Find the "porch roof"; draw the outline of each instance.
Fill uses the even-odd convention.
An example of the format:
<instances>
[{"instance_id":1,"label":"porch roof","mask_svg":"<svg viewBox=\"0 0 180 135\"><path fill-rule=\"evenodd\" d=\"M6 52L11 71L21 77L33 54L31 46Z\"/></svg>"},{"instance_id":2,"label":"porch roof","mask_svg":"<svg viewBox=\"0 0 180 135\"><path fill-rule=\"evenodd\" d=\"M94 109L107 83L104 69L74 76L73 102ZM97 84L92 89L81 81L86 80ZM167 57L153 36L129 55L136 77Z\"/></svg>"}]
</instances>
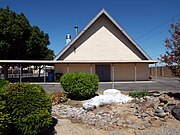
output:
<instances>
[{"instance_id":1,"label":"porch roof","mask_svg":"<svg viewBox=\"0 0 180 135\"><path fill-rule=\"evenodd\" d=\"M136 60L137 61L132 60L120 61L122 60L116 61L112 61L114 60L108 61L110 60L106 61L105 60L101 61L103 60L99 61L68 61L60 60L56 61L50 60L0 60L1 65L2 63L11 64L43 64L41 65L46 64L74 64L78 63L76 64L85 63L83 64L89 63L93 64L93 63L97 64L98 63L147 63L151 64L159 62L156 60L138 60L140 61Z\"/></svg>"}]
</instances>

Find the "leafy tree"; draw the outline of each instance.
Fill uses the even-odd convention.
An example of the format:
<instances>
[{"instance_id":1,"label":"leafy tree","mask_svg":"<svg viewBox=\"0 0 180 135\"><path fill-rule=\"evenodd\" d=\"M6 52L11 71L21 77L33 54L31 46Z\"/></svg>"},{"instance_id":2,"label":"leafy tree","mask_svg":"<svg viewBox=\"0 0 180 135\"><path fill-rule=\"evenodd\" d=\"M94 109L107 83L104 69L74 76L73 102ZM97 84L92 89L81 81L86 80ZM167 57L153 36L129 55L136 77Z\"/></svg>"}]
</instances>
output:
<instances>
[{"instance_id":1,"label":"leafy tree","mask_svg":"<svg viewBox=\"0 0 180 135\"><path fill-rule=\"evenodd\" d=\"M161 55L161 61L166 63L167 65L170 69L174 75L176 75L180 77L180 20L178 20L178 21L172 24L171 23L170 29L169 31L171 36L168 38L166 38L165 42L165 46L167 50L165 54L163 55Z\"/></svg>"},{"instance_id":2,"label":"leafy tree","mask_svg":"<svg viewBox=\"0 0 180 135\"><path fill-rule=\"evenodd\" d=\"M8 7L4 9L0 8L0 59L3 60L37 60L52 59L54 55L54 51L48 48L48 46L50 43L48 34L47 34L42 31L36 26L31 26L28 20L23 13L18 14L12 11ZM6 64L2 66L4 66L7 71L8 66Z\"/></svg>"}]
</instances>

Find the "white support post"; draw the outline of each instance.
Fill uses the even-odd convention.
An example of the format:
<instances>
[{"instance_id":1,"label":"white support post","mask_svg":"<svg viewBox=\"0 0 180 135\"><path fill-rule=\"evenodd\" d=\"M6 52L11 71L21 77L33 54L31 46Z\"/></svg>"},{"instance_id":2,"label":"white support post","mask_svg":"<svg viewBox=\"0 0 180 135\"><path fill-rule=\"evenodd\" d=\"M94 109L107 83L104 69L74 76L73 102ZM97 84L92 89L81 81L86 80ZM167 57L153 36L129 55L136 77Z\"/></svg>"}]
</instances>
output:
<instances>
[{"instance_id":1,"label":"white support post","mask_svg":"<svg viewBox=\"0 0 180 135\"><path fill-rule=\"evenodd\" d=\"M92 75L93 72L92 63L90 66L90 72Z\"/></svg>"},{"instance_id":2,"label":"white support post","mask_svg":"<svg viewBox=\"0 0 180 135\"><path fill-rule=\"evenodd\" d=\"M112 89L114 89L114 64L112 64Z\"/></svg>"},{"instance_id":3,"label":"white support post","mask_svg":"<svg viewBox=\"0 0 180 135\"><path fill-rule=\"evenodd\" d=\"M137 80L137 69L136 64L135 62L134 69L134 77L136 83Z\"/></svg>"},{"instance_id":4,"label":"white support post","mask_svg":"<svg viewBox=\"0 0 180 135\"><path fill-rule=\"evenodd\" d=\"M69 64L67 64L67 70L66 68L67 71L65 72L69 73Z\"/></svg>"},{"instance_id":5,"label":"white support post","mask_svg":"<svg viewBox=\"0 0 180 135\"><path fill-rule=\"evenodd\" d=\"M46 81L46 69L45 65L43 65L44 73L44 84Z\"/></svg>"},{"instance_id":6,"label":"white support post","mask_svg":"<svg viewBox=\"0 0 180 135\"><path fill-rule=\"evenodd\" d=\"M19 82L22 82L22 69L21 71L22 67L20 63L19 67L20 67L19 73L20 71L19 76Z\"/></svg>"},{"instance_id":7,"label":"white support post","mask_svg":"<svg viewBox=\"0 0 180 135\"><path fill-rule=\"evenodd\" d=\"M157 81L157 64L155 62L155 81Z\"/></svg>"},{"instance_id":8,"label":"white support post","mask_svg":"<svg viewBox=\"0 0 180 135\"><path fill-rule=\"evenodd\" d=\"M164 76L164 69L162 65L161 69L162 77Z\"/></svg>"}]
</instances>

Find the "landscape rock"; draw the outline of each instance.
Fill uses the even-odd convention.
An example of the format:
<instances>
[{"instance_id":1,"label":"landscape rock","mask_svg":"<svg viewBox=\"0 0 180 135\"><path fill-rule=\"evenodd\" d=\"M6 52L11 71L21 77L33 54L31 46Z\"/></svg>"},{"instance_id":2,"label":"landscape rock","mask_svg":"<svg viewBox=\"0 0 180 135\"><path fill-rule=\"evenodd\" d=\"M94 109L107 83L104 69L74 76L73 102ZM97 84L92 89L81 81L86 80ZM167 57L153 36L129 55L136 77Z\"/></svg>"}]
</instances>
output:
<instances>
[{"instance_id":1,"label":"landscape rock","mask_svg":"<svg viewBox=\"0 0 180 135\"><path fill-rule=\"evenodd\" d=\"M174 117L178 120L180 120L180 106L174 106L171 112Z\"/></svg>"},{"instance_id":2,"label":"landscape rock","mask_svg":"<svg viewBox=\"0 0 180 135\"><path fill-rule=\"evenodd\" d=\"M125 103L133 99L130 97L119 93L118 95L117 93L114 95L110 95L106 94L108 95L103 95L95 96L95 97L90 99L90 100L85 101L84 105L83 103L83 108L87 109L87 110L91 109L90 110L94 108L94 106L97 107L107 105L114 103Z\"/></svg>"},{"instance_id":3,"label":"landscape rock","mask_svg":"<svg viewBox=\"0 0 180 135\"><path fill-rule=\"evenodd\" d=\"M160 117L160 118L164 118L166 115L166 113L164 112L160 112L162 113L156 113L153 115Z\"/></svg>"},{"instance_id":4,"label":"landscape rock","mask_svg":"<svg viewBox=\"0 0 180 135\"><path fill-rule=\"evenodd\" d=\"M168 100L167 99L163 97L159 97L160 102L166 104L168 103Z\"/></svg>"},{"instance_id":5,"label":"landscape rock","mask_svg":"<svg viewBox=\"0 0 180 135\"><path fill-rule=\"evenodd\" d=\"M118 94L122 94L121 93L119 90L115 89L108 89L103 91L103 95L110 95L114 96Z\"/></svg>"},{"instance_id":6,"label":"landscape rock","mask_svg":"<svg viewBox=\"0 0 180 135\"><path fill-rule=\"evenodd\" d=\"M164 113L164 110L162 109L155 109L155 113Z\"/></svg>"}]
</instances>

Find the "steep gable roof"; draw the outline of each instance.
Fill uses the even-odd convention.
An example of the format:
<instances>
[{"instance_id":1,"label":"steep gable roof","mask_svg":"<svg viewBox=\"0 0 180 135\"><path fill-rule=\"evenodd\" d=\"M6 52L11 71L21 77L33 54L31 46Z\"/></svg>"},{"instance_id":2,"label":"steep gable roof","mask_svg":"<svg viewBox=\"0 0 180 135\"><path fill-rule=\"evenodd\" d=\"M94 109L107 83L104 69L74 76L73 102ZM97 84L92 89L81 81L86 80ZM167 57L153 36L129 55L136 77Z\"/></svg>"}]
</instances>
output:
<instances>
[{"instance_id":1,"label":"steep gable roof","mask_svg":"<svg viewBox=\"0 0 180 135\"><path fill-rule=\"evenodd\" d=\"M54 61L58 60L68 49L70 49L73 44L85 33L87 29L93 25L93 24L100 16L105 15L119 30L120 31L124 34L124 35L133 45L146 59L147 60L152 60L144 50L129 36L122 28L109 14L105 9L103 9L90 21L78 35L61 51L60 52L54 59Z\"/></svg>"}]
</instances>

